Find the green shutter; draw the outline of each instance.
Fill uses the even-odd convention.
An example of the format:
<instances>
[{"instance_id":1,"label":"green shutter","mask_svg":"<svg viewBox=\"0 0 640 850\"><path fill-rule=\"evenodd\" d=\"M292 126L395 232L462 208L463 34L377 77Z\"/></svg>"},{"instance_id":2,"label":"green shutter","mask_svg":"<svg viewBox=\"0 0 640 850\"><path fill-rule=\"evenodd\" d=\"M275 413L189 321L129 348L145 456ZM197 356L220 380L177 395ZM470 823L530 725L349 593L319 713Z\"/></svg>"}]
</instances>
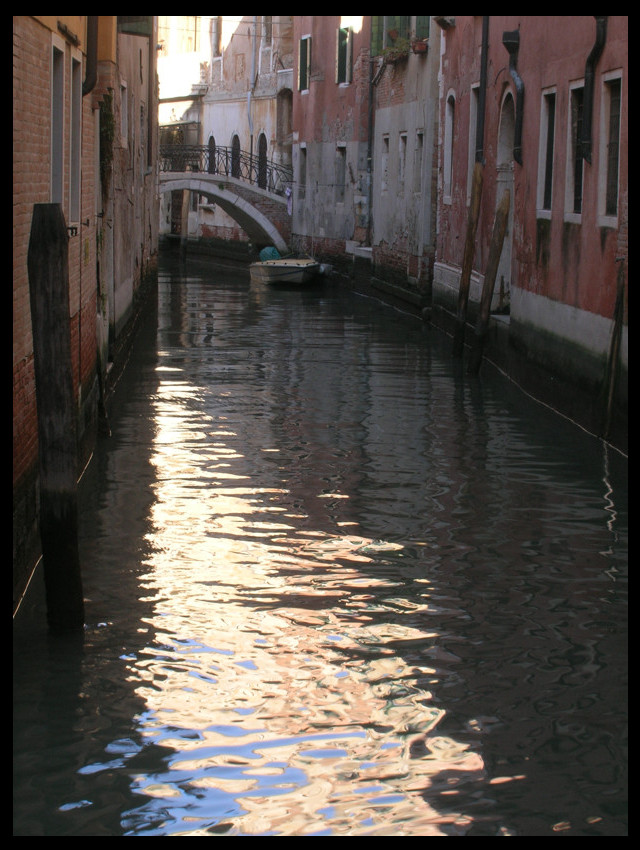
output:
<instances>
[{"instance_id":1,"label":"green shutter","mask_svg":"<svg viewBox=\"0 0 640 850\"><path fill-rule=\"evenodd\" d=\"M384 16L375 15L371 19L371 55L376 56L381 54L383 47Z\"/></svg>"},{"instance_id":2,"label":"green shutter","mask_svg":"<svg viewBox=\"0 0 640 850\"><path fill-rule=\"evenodd\" d=\"M298 90L304 90L308 88L309 45L310 39L306 38L300 39L299 48L298 86Z\"/></svg>"},{"instance_id":3,"label":"green shutter","mask_svg":"<svg viewBox=\"0 0 640 850\"><path fill-rule=\"evenodd\" d=\"M345 83L350 82L350 76L348 67L349 55L349 28L339 28L337 32L336 65L336 83Z\"/></svg>"},{"instance_id":4,"label":"green shutter","mask_svg":"<svg viewBox=\"0 0 640 850\"><path fill-rule=\"evenodd\" d=\"M430 16L416 16L416 39L421 40L429 38L430 30Z\"/></svg>"}]
</instances>

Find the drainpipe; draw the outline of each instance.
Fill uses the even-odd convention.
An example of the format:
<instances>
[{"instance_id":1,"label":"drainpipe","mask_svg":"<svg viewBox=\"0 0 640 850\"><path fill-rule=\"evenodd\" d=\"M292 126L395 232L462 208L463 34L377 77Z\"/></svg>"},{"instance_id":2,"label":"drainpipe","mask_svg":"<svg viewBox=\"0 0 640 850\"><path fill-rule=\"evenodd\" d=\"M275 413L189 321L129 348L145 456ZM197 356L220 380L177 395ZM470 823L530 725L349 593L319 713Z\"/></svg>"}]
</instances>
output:
<instances>
[{"instance_id":1,"label":"drainpipe","mask_svg":"<svg viewBox=\"0 0 640 850\"><path fill-rule=\"evenodd\" d=\"M476 144L475 161L484 165L484 134L485 112L487 81L488 48L489 34L489 16L483 16L482 33L481 60L480 83L477 120L476 129Z\"/></svg>"},{"instance_id":2,"label":"drainpipe","mask_svg":"<svg viewBox=\"0 0 640 850\"><path fill-rule=\"evenodd\" d=\"M510 56L509 65L510 73L515 85L516 91L515 117L514 140L513 157L518 164L522 165L522 134L523 116L524 84L518 73L516 65L517 63L520 39L520 32L517 30L503 33L503 44L507 50Z\"/></svg>"},{"instance_id":3,"label":"drainpipe","mask_svg":"<svg viewBox=\"0 0 640 850\"><path fill-rule=\"evenodd\" d=\"M373 68L373 59L371 55L371 45L369 51L369 86L367 144L367 193L368 197L366 237L366 245L371 246L371 225L372 213L371 209L372 201L372 160L373 140L372 136L373 132L373 103L374 91Z\"/></svg>"},{"instance_id":4,"label":"drainpipe","mask_svg":"<svg viewBox=\"0 0 640 850\"><path fill-rule=\"evenodd\" d=\"M83 97L92 91L97 81L97 45L98 23L98 15L87 16L86 76L82 88L82 95Z\"/></svg>"},{"instance_id":5,"label":"drainpipe","mask_svg":"<svg viewBox=\"0 0 640 850\"><path fill-rule=\"evenodd\" d=\"M594 16L596 21L596 40L586 62L583 107L582 132L581 136L582 156L587 162L591 164L591 137L594 91L595 68L603 51L606 38L607 16Z\"/></svg>"},{"instance_id":6,"label":"drainpipe","mask_svg":"<svg viewBox=\"0 0 640 850\"><path fill-rule=\"evenodd\" d=\"M253 158L253 127L251 103L252 99L252 95L255 85L256 40L256 34L257 16L253 17L252 51L251 72L250 87L247 96L247 101L248 121L250 136L250 167L249 172L251 181Z\"/></svg>"}]
</instances>

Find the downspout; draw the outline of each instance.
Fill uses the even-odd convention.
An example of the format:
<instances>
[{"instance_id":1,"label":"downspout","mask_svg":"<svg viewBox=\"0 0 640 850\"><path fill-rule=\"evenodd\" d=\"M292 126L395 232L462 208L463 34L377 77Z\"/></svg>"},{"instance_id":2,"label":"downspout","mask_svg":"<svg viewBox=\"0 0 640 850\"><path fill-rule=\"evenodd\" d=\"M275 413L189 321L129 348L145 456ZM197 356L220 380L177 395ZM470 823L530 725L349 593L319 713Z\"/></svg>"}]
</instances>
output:
<instances>
[{"instance_id":1,"label":"downspout","mask_svg":"<svg viewBox=\"0 0 640 850\"><path fill-rule=\"evenodd\" d=\"M587 162L591 163L592 144L591 139L594 92L595 69L605 45L607 25L607 16L594 16L596 21L596 40L586 62L583 107L582 129L581 138L582 156Z\"/></svg>"},{"instance_id":2,"label":"downspout","mask_svg":"<svg viewBox=\"0 0 640 850\"><path fill-rule=\"evenodd\" d=\"M82 95L83 97L91 92L95 86L97 81L97 51L98 15L93 16L87 16L87 34L86 57L86 76L82 88Z\"/></svg>"},{"instance_id":3,"label":"downspout","mask_svg":"<svg viewBox=\"0 0 640 850\"><path fill-rule=\"evenodd\" d=\"M476 127L476 142L475 161L484 165L484 135L485 113L487 81L488 48L489 34L489 16L483 16L482 33L481 58L480 83L477 120Z\"/></svg>"},{"instance_id":4,"label":"downspout","mask_svg":"<svg viewBox=\"0 0 640 850\"><path fill-rule=\"evenodd\" d=\"M373 141L372 137L373 129L373 95L374 91L373 68L373 59L371 56L371 45L369 51L369 93L368 112L367 165L367 190L368 196L366 242L367 247L371 245L372 193L372 159Z\"/></svg>"},{"instance_id":5,"label":"downspout","mask_svg":"<svg viewBox=\"0 0 640 850\"><path fill-rule=\"evenodd\" d=\"M513 157L518 164L522 165L522 135L523 117L524 83L519 75L516 67L518 55L520 39L520 34L518 30L515 31L508 31L503 33L503 44L510 55L509 64L510 73L515 85L516 91L515 117L514 140Z\"/></svg>"},{"instance_id":6,"label":"downspout","mask_svg":"<svg viewBox=\"0 0 640 850\"><path fill-rule=\"evenodd\" d=\"M370 41L369 54L369 87L368 120L367 159L368 199L368 213L367 222L366 245L371 246L372 211L373 193L373 168L372 164L373 146L374 104L375 89L379 82L386 67L386 62L383 60L374 75L374 59L371 53L371 43Z\"/></svg>"},{"instance_id":7,"label":"downspout","mask_svg":"<svg viewBox=\"0 0 640 850\"><path fill-rule=\"evenodd\" d=\"M251 107L252 103L252 95L255 85L256 40L256 31L257 17L253 16L253 25L252 44L251 48L252 52L251 75L250 86L247 96L247 101L248 123L250 135L250 168L249 172L251 181L253 158L253 130L252 111Z\"/></svg>"}]
</instances>

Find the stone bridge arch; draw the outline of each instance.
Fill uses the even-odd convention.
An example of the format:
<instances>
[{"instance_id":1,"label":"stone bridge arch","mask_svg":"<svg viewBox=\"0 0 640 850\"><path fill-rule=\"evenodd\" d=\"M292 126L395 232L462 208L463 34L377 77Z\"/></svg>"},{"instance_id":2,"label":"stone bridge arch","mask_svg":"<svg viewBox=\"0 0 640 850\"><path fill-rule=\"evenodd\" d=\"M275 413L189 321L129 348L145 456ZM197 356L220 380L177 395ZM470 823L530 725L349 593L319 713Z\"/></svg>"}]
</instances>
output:
<instances>
[{"instance_id":1,"label":"stone bridge arch","mask_svg":"<svg viewBox=\"0 0 640 850\"><path fill-rule=\"evenodd\" d=\"M288 212L287 198L247 184L225 175L187 172L181 173L164 172L160 174L159 191L165 193L177 190L188 190L208 197L238 223L253 242L262 245L274 245L283 254L289 252L289 243L291 236L291 218Z\"/></svg>"}]
</instances>

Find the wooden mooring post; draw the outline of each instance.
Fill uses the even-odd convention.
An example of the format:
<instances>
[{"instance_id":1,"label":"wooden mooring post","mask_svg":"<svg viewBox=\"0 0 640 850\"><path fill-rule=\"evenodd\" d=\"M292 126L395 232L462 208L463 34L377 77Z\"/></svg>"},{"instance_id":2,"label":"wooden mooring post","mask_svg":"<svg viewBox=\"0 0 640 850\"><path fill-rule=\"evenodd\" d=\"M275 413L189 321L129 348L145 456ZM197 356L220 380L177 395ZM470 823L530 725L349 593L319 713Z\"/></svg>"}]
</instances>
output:
<instances>
[{"instance_id":1,"label":"wooden mooring post","mask_svg":"<svg viewBox=\"0 0 640 850\"><path fill-rule=\"evenodd\" d=\"M618 267L616 293L611 341L608 354L604 388L605 392L605 404L602 423L600 431L600 435L605 441L609 439L612 422L615 393L617 386L620 363L620 353L624 313L625 277L624 258L617 258Z\"/></svg>"},{"instance_id":2,"label":"wooden mooring post","mask_svg":"<svg viewBox=\"0 0 640 850\"><path fill-rule=\"evenodd\" d=\"M492 298L502 249L507 227L510 203L510 192L506 189L497 209L487 265L484 279L479 312L471 348L467 372L471 374L477 374L480 367L488 325Z\"/></svg>"},{"instance_id":3,"label":"wooden mooring post","mask_svg":"<svg viewBox=\"0 0 640 850\"><path fill-rule=\"evenodd\" d=\"M68 235L64 215L59 204L34 204L28 255L28 271L33 340L39 448L40 526L48 624L51 631L58 633L82 630L84 624L84 606L78 543L76 412L73 390L69 310Z\"/></svg>"},{"instance_id":4,"label":"wooden mooring post","mask_svg":"<svg viewBox=\"0 0 640 850\"><path fill-rule=\"evenodd\" d=\"M475 249L476 234L479 217L483 178L483 165L476 161L473 172L470 205L468 215L463 258L458 296L456 320L453 339L452 355L457 358L461 357L464 349L465 330L467 313L471 274Z\"/></svg>"}]
</instances>

